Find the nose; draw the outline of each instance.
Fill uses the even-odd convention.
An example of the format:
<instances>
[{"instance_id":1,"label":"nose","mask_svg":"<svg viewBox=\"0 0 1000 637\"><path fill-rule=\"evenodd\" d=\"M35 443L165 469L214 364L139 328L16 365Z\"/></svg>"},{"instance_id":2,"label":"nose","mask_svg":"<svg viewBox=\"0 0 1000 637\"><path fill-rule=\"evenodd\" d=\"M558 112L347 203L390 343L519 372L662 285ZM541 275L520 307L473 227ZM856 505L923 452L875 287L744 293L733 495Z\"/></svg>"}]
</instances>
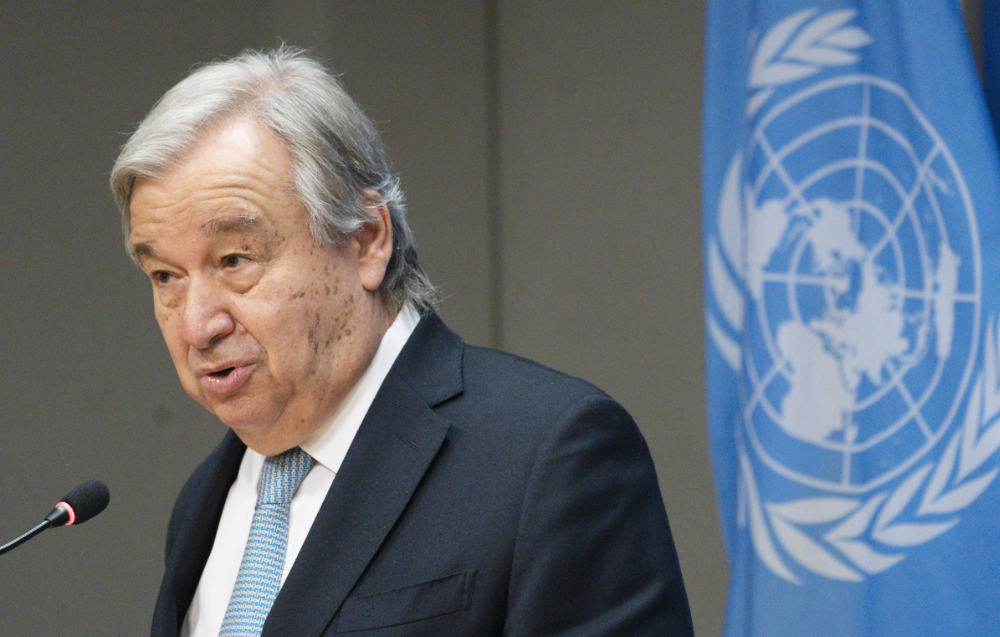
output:
<instances>
[{"instance_id":1,"label":"nose","mask_svg":"<svg viewBox=\"0 0 1000 637\"><path fill-rule=\"evenodd\" d=\"M212 280L193 276L188 283L182 315L183 336L189 345L200 350L210 347L235 330L236 323L226 303L226 298L224 294Z\"/></svg>"}]
</instances>

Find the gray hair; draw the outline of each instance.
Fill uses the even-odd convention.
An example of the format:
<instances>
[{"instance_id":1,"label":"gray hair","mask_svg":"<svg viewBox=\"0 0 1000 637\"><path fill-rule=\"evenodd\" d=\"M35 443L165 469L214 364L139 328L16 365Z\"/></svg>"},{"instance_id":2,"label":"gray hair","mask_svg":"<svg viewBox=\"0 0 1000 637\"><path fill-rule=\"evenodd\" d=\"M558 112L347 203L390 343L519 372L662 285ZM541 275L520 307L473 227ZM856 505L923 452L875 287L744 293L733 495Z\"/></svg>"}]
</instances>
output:
<instances>
[{"instance_id":1,"label":"gray hair","mask_svg":"<svg viewBox=\"0 0 1000 637\"><path fill-rule=\"evenodd\" d=\"M309 214L312 237L320 245L339 245L371 219L364 206L372 202L363 194L367 188L379 192L390 213L394 248L380 290L384 302L395 309L410 301L421 312L435 307L438 293L421 267L406 219L404 197L397 177L392 173L385 148L375 127L330 72L300 49L283 46L267 52L248 50L234 58L202 65L166 92L125 143L111 171L110 185L121 210L123 229L130 256L136 259L130 246L130 201L135 180L140 177L156 178L173 165L213 125L229 116L248 115L282 139L292 154L294 185Z\"/></svg>"}]
</instances>

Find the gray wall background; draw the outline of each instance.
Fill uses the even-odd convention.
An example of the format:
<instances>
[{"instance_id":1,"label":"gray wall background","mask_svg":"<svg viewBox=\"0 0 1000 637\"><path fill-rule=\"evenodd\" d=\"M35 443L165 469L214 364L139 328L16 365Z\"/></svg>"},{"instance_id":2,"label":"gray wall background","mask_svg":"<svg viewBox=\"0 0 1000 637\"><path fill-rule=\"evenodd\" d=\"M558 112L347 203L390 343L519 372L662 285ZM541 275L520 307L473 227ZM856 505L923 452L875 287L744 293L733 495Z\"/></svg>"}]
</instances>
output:
<instances>
[{"instance_id":1,"label":"gray wall background","mask_svg":"<svg viewBox=\"0 0 1000 637\"><path fill-rule=\"evenodd\" d=\"M311 49L341 73L348 88L380 126L408 193L413 224L426 267L448 295L441 314L468 341L501 347L588 379L605 388L632 412L652 447L699 635L719 634L724 607L726 569L711 481L704 414L699 179L699 135L704 7L701 2L512 1L337 2L42 3L7 2L0 5L0 331L0 542L37 523L56 499L84 478L97 477L109 483L113 500L107 512L78 529L54 529L0 559L0 634L130 635L146 633L161 570L163 533L173 498L192 467L221 437L223 427L182 393L153 321L147 284L126 259L105 177L120 144L157 97L195 63L284 40Z\"/></svg>"}]
</instances>

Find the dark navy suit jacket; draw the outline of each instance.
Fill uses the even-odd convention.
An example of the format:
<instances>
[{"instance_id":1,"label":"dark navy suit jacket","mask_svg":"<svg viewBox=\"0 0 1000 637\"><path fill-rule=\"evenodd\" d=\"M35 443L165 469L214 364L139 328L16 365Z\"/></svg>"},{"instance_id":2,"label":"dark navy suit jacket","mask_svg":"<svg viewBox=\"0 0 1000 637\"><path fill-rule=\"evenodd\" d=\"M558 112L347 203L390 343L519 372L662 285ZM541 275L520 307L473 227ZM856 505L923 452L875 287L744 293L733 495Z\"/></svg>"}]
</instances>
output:
<instances>
[{"instance_id":1,"label":"dark navy suit jacket","mask_svg":"<svg viewBox=\"0 0 1000 637\"><path fill-rule=\"evenodd\" d=\"M685 592L651 458L636 425L620 405L592 386L517 357L466 345L432 313L423 318L383 383L339 471L264 626L263 635L300 637L324 635L393 636L691 635L692 629ZM235 477L245 448L231 431L184 485L169 522L164 574L152 625L152 636L177 635L207 559L228 489Z\"/></svg>"}]
</instances>

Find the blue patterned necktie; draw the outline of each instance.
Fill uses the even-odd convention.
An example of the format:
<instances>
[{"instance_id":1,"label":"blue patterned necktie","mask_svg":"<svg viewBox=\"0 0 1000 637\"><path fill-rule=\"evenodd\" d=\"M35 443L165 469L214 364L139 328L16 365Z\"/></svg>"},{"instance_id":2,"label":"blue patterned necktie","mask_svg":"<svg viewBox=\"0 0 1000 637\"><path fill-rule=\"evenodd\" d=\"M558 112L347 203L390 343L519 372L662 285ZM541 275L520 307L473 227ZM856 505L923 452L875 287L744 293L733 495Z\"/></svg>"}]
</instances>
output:
<instances>
[{"instance_id":1,"label":"blue patterned necktie","mask_svg":"<svg viewBox=\"0 0 1000 637\"><path fill-rule=\"evenodd\" d=\"M279 455L266 457L259 481L257 501L245 549L238 574L219 634L225 637L258 636L280 588L288 537L290 501L304 478L314 464L314 459L301 449L296 447Z\"/></svg>"}]
</instances>

